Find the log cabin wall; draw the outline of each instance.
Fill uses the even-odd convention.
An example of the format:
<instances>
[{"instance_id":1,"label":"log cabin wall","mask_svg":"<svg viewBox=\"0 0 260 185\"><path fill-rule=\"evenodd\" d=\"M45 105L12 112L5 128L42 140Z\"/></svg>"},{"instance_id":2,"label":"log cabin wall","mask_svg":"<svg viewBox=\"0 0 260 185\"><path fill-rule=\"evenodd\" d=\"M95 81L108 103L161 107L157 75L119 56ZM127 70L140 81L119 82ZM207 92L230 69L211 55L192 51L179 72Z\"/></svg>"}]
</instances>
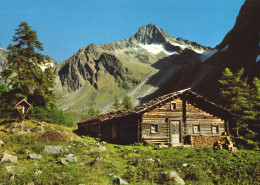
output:
<instances>
[{"instance_id":1,"label":"log cabin wall","mask_svg":"<svg viewBox=\"0 0 260 185\"><path fill-rule=\"evenodd\" d=\"M162 106L151 111L144 113L142 117L141 129L142 141L143 142L149 143L156 144L160 143L169 144L170 140L170 135L169 121L172 120L182 120L183 116L183 112L182 114L183 108L182 102L179 98L169 102ZM183 129L182 132L184 131Z\"/></svg>"},{"instance_id":2,"label":"log cabin wall","mask_svg":"<svg viewBox=\"0 0 260 185\"><path fill-rule=\"evenodd\" d=\"M184 135L192 135L196 136L200 135L207 136L217 136L222 135L225 131L225 121L197 108L196 107L192 105L187 101L186 106L186 120L183 125L184 129Z\"/></svg>"},{"instance_id":3,"label":"log cabin wall","mask_svg":"<svg viewBox=\"0 0 260 185\"><path fill-rule=\"evenodd\" d=\"M91 123L82 124L78 124L78 127L77 132L81 135L88 135L95 138L99 138L100 136L100 123L99 121L95 121Z\"/></svg>"},{"instance_id":4,"label":"log cabin wall","mask_svg":"<svg viewBox=\"0 0 260 185\"><path fill-rule=\"evenodd\" d=\"M170 130L169 123L180 120L180 141L190 145L190 137L185 136L201 136L199 135L208 136L218 136L225 132L225 121L218 118L206 112L199 109L192 105L185 99L176 98L175 100L171 101L160 107L156 108L151 111L144 113L142 117L141 132L142 142L154 144L162 143L166 144L170 144Z\"/></svg>"},{"instance_id":5,"label":"log cabin wall","mask_svg":"<svg viewBox=\"0 0 260 185\"><path fill-rule=\"evenodd\" d=\"M101 136L100 139L107 142L119 144L131 144L137 142L138 142L138 123L139 119L138 116L133 115L131 116L127 116L120 118L110 120L103 122L100 128L100 132Z\"/></svg>"}]
</instances>

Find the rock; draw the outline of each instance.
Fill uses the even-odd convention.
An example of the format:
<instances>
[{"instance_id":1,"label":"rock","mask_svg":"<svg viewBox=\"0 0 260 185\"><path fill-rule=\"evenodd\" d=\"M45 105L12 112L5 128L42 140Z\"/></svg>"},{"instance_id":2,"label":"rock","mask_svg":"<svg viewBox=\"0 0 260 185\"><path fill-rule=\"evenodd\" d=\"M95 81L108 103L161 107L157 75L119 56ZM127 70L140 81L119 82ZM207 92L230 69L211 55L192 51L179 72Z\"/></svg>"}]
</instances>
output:
<instances>
[{"instance_id":1,"label":"rock","mask_svg":"<svg viewBox=\"0 0 260 185\"><path fill-rule=\"evenodd\" d=\"M115 184L119 184L119 185L123 184L127 184L129 183L125 181L119 177L115 175L111 174L108 175L113 178L114 178L113 183Z\"/></svg>"},{"instance_id":2,"label":"rock","mask_svg":"<svg viewBox=\"0 0 260 185\"><path fill-rule=\"evenodd\" d=\"M4 144L4 143L1 139L0 141L0 146L3 146Z\"/></svg>"},{"instance_id":3,"label":"rock","mask_svg":"<svg viewBox=\"0 0 260 185\"><path fill-rule=\"evenodd\" d=\"M38 154L29 154L29 159L34 159L38 160L42 158L42 156Z\"/></svg>"},{"instance_id":4,"label":"rock","mask_svg":"<svg viewBox=\"0 0 260 185\"><path fill-rule=\"evenodd\" d=\"M68 148L64 146L45 146L43 150L44 153L49 154L57 154L64 153L68 152Z\"/></svg>"},{"instance_id":5,"label":"rock","mask_svg":"<svg viewBox=\"0 0 260 185\"><path fill-rule=\"evenodd\" d=\"M71 162L77 162L77 158L72 156L74 155L72 154L68 154L70 155L66 155L63 159L62 157L60 162L62 162L60 163L65 165Z\"/></svg>"},{"instance_id":6,"label":"rock","mask_svg":"<svg viewBox=\"0 0 260 185\"><path fill-rule=\"evenodd\" d=\"M91 162L87 164L90 164L91 166L99 162L103 161L103 158L97 157L98 158L94 158L96 159Z\"/></svg>"},{"instance_id":7,"label":"rock","mask_svg":"<svg viewBox=\"0 0 260 185\"><path fill-rule=\"evenodd\" d=\"M44 131L43 127L35 127L30 130L32 132L43 132Z\"/></svg>"},{"instance_id":8,"label":"rock","mask_svg":"<svg viewBox=\"0 0 260 185\"><path fill-rule=\"evenodd\" d=\"M36 177L37 175L41 175L43 172L39 170L35 172Z\"/></svg>"},{"instance_id":9,"label":"rock","mask_svg":"<svg viewBox=\"0 0 260 185\"><path fill-rule=\"evenodd\" d=\"M13 156L9 154L5 153L4 152L3 158L2 156L1 162L11 162L17 164L17 156Z\"/></svg>"},{"instance_id":10,"label":"rock","mask_svg":"<svg viewBox=\"0 0 260 185\"><path fill-rule=\"evenodd\" d=\"M184 162L183 167L187 167L189 165L185 163Z\"/></svg>"},{"instance_id":11,"label":"rock","mask_svg":"<svg viewBox=\"0 0 260 185\"><path fill-rule=\"evenodd\" d=\"M171 171L168 173L168 177L175 180L175 182L177 182L179 184L184 185L185 184L184 180L180 177L176 171Z\"/></svg>"},{"instance_id":12,"label":"rock","mask_svg":"<svg viewBox=\"0 0 260 185\"><path fill-rule=\"evenodd\" d=\"M31 153L31 151L27 149L24 149L23 152L27 154Z\"/></svg>"},{"instance_id":13,"label":"rock","mask_svg":"<svg viewBox=\"0 0 260 185\"><path fill-rule=\"evenodd\" d=\"M9 131L7 132L10 134L14 134L19 132L20 130L15 128L13 129L12 129Z\"/></svg>"},{"instance_id":14,"label":"rock","mask_svg":"<svg viewBox=\"0 0 260 185\"><path fill-rule=\"evenodd\" d=\"M143 163L147 163L151 165L154 165L155 164L155 160L151 158L147 158L149 159L140 160L139 162ZM158 162L159 162L159 161L158 160Z\"/></svg>"},{"instance_id":15,"label":"rock","mask_svg":"<svg viewBox=\"0 0 260 185\"><path fill-rule=\"evenodd\" d=\"M16 175L24 172L26 169L25 167L13 166L7 166L6 168L7 172L12 173L14 175Z\"/></svg>"},{"instance_id":16,"label":"rock","mask_svg":"<svg viewBox=\"0 0 260 185\"><path fill-rule=\"evenodd\" d=\"M97 148L91 148L89 151L89 152L96 153L106 152L107 150L108 149L104 146L100 146Z\"/></svg>"}]
</instances>

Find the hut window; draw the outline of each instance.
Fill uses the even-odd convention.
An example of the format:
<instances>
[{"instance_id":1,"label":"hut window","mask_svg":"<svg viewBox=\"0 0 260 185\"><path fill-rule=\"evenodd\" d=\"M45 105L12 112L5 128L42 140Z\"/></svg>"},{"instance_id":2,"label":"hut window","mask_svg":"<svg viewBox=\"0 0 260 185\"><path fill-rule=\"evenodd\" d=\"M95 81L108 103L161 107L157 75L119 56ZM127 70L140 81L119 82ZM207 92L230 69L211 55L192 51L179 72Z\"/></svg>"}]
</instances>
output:
<instances>
[{"instance_id":1,"label":"hut window","mask_svg":"<svg viewBox=\"0 0 260 185\"><path fill-rule=\"evenodd\" d=\"M159 128L158 125L151 125L151 129L150 127L151 131L151 133L158 133L159 132Z\"/></svg>"},{"instance_id":2,"label":"hut window","mask_svg":"<svg viewBox=\"0 0 260 185\"><path fill-rule=\"evenodd\" d=\"M200 125L193 125L193 133L200 133Z\"/></svg>"},{"instance_id":3,"label":"hut window","mask_svg":"<svg viewBox=\"0 0 260 185\"><path fill-rule=\"evenodd\" d=\"M171 110L176 110L177 106L176 102L171 102Z\"/></svg>"},{"instance_id":4,"label":"hut window","mask_svg":"<svg viewBox=\"0 0 260 185\"><path fill-rule=\"evenodd\" d=\"M219 131L218 126L212 126L212 133L218 133Z\"/></svg>"}]
</instances>

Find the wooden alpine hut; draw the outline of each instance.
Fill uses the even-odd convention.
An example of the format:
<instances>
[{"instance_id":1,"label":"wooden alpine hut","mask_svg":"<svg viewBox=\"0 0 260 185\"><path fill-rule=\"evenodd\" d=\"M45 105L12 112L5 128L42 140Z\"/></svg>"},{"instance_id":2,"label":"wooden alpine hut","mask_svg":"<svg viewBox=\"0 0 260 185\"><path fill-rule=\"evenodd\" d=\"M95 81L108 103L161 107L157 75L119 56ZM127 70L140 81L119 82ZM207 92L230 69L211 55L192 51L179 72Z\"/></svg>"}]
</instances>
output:
<instances>
[{"instance_id":1,"label":"wooden alpine hut","mask_svg":"<svg viewBox=\"0 0 260 185\"><path fill-rule=\"evenodd\" d=\"M137 142L157 144L165 144L173 146L190 145L194 147L198 146L207 147L212 147L213 144L227 136L228 130L228 122L234 115L221 106L210 101L194 92L189 89L183 90L167 94L140 105L126 112L117 111L99 115L77 123L78 127L77 132L82 135L88 135L111 143L124 144L129 144Z\"/></svg>"}]
</instances>

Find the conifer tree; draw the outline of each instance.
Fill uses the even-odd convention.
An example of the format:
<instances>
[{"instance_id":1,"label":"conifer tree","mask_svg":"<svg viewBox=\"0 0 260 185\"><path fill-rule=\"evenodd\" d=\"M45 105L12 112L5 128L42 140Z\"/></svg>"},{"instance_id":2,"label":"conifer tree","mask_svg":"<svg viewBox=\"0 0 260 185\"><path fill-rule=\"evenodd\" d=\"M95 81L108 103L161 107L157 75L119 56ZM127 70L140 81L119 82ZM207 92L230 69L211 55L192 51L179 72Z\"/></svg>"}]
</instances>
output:
<instances>
[{"instance_id":1,"label":"conifer tree","mask_svg":"<svg viewBox=\"0 0 260 185\"><path fill-rule=\"evenodd\" d=\"M48 103L54 103L55 97L53 92L54 82L54 76L52 73L50 67L44 70L40 69L51 61L44 60L44 56L37 52L43 51L43 44L38 41L38 36L36 35L36 31L31 30L30 26L25 22L21 22L18 29L17 28L12 41L16 44L10 44L7 49L8 49L7 62L7 67L2 73L3 78L7 81L9 85L15 92L16 97L22 97L26 98L33 105L44 106Z\"/></svg>"},{"instance_id":2,"label":"conifer tree","mask_svg":"<svg viewBox=\"0 0 260 185\"><path fill-rule=\"evenodd\" d=\"M240 117L235 120L236 126L236 135L238 136L241 134L240 131L245 132L246 129L247 131L248 126L244 120L250 117L250 110L252 110L252 101L250 101L251 97L251 94L250 87L247 82L247 78L243 78L244 69L243 68L234 74L233 74L229 68L227 68L223 71L223 75L219 81L220 85L221 83L221 87L220 91L223 99L223 103L227 109L228 109L232 112L238 115L240 115Z\"/></svg>"},{"instance_id":3,"label":"conifer tree","mask_svg":"<svg viewBox=\"0 0 260 185\"><path fill-rule=\"evenodd\" d=\"M224 106L232 112L238 115L233 121L235 124L230 124L231 128L235 129L237 133L232 133L236 136L236 140L240 142L237 143L243 143L243 147L253 146L252 148L257 147L260 142L259 133L260 125L260 121L259 117L260 113L260 80L257 78L254 79L252 88L248 83L247 78L243 77L242 78L244 70L243 68L236 73L233 74L230 69L226 68L223 72L223 74L219 82L221 85L220 89L223 100Z\"/></svg>"},{"instance_id":4,"label":"conifer tree","mask_svg":"<svg viewBox=\"0 0 260 185\"><path fill-rule=\"evenodd\" d=\"M233 74L229 68L226 68L224 71L222 76L219 82L221 85L221 89L220 89L223 99L224 103L228 109L234 113L241 115L247 115L247 111L251 109L253 104L249 102L251 92L250 91L250 87L247 82L248 80L247 78L243 78L242 76L244 72L243 68L238 71L237 73Z\"/></svg>"},{"instance_id":5,"label":"conifer tree","mask_svg":"<svg viewBox=\"0 0 260 185\"><path fill-rule=\"evenodd\" d=\"M129 96L125 95L123 98L122 103L123 111L129 110L129 109L133 108L133 103L131 102L131 98Z\"/></svg>"},{"instance_id":6,"label":"conifer tree","mask_svg":"<svg viewBox=\"0 0 260 185\"><path fill-rule=\"evenodd\" d=\"M115 97L114 102L112 105L112 109L115 110L120 110L121 104L120 103L117 95L115 95L114 99Z\"/></svg>"},{"instance_id":7,"label":"conifer tree","mask_svg":"<svg viewBox=\"0 0 260 185\"><path fill-rule=\"evenodd\" d=\"M260 126L260 79L256 77L255 77L253 81L253 90L254 88L253 95L253 119L257 120Z\"/></svg>"}]
</instances>

